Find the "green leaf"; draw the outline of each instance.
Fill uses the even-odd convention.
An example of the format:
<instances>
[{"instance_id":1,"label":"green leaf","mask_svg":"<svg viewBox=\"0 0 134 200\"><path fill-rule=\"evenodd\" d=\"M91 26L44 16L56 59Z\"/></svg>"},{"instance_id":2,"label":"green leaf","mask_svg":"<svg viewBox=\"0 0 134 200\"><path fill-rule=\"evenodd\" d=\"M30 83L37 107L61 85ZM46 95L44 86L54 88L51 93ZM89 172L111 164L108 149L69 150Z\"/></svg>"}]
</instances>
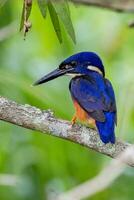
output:
<instances>
[{"instance_id":1,"label":"green leaf","mask_svg":"<svg viewBox=\"0 0 134 200\"><path fill-rule=\"evenodd\" d=\"M62 38L60 25L58 16L54 7L52 3L50 2L52 1L48 1L48 3L47 3L50 15L53 25L54 28L57 36L59 40L60 43L62 43Z\"/></svg>"},{"instance_id":2,"label":"green leaf","mask_svg":"<svg viewBox=\"0 0 134 200\"><path fill-rule=\"evenodd\" d=\"M76 43L76 39L74 30L70 15L70 13L68 3L66 0L62 0L58 2L54 2L53 4L57 14L58 14L59 18L61 19L63 24L64 24L65 28L67 31L69 35L73 41L75 43Z\"/></svg>"},{"instance_id":3,"label":"green leaf","mask_svg":"<svg viewBox=\"0 0 134 200\"><path fill-rule=\"evenodd\" d=\"M47 9L47 1L45 0L37 0L39 8L43 17L45 18L46 17Z\"/></svg>"},{"instance_id":4,"label":"green leaf","mask_svg":"<svg viewBox=\"0 0 134 200\"><path fill-rule=\"evenodd\" d=\"M25 7L25 3L24 1L23 6L22 13L20 27L20 31L23 29L25 17L25 8L26 10L26 20L28 20L29 16L30 16L32 7L32 3L26 6L26 9Z\"/></svg>"},{"instance_id":5,"label":"green leaf","mask_svg":"<svg viewBox=\"0 0 134 200\"><path fill-rule=\"evenodd\" d=\"M21 18L20 27L20 32L23 28L24 24L24 2L23 4L22 14Z\"/></svg>"}]
</instances>

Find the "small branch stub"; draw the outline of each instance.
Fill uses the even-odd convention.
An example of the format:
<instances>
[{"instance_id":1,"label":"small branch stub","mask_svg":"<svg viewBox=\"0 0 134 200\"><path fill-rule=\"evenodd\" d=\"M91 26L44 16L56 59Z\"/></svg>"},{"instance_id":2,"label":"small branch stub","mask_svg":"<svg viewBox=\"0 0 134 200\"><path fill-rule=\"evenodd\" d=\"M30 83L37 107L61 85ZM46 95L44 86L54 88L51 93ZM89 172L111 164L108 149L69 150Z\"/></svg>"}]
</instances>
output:
<instances>
[{"instance_id":1,"label":"small branch stub","mask_svg":"<svg viewBox=\"0 0 134 200\"><path fill-rule=\"evenodd\" d=\"M30 29L32 25L30 21L28 21L28 19L30 15L32 4L32 0L24 0L24 39L26 36L26 34Z\"/></svg>"}]
</instances>

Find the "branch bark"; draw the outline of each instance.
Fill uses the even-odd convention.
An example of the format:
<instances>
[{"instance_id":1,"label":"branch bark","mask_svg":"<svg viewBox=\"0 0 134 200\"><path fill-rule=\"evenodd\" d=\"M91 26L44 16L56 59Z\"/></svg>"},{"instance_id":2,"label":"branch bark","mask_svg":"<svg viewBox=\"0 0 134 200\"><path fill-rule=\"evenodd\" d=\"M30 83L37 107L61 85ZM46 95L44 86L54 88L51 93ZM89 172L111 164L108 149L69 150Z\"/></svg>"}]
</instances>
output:
<instances>
[{"instance_id":1,"label":"branch bark","mask_svg":"<svg viewBox=\"0 0 134 200\"><path fill-rule=\"evenodd\" d=\"M105 8L115 11L120 12L134 12L134 0L111 0L113 1L105 0L73 0L71 1L78 4L82 4L85 5L98 7Z\"/></svg>"},{"instance_id":2,"label":"branch bark","mask_svg":"<svg viewBox=\"0 0 134 200\"><path fill-rule=\"evenodd\" d=\"M92 149L96 151L111 157L115 158L119 155L128 147L134 145L118 140L120 139L117 139L116 144L112 145L113 144L108 144L106 145L100 141L97 131L94 130L81 125L75 125L75 126L71 128L71 123L67 121L55 118L53 114L50 110L41 110L35 107L26 104L26 105L17 104L16 102L7 99L3 97L0 97L0 120L1 120L23 127L29 129L35 130L47 134L68 140L82 145L90 149ZM128 159L127 164L133 167L134 167L134 163L133 159Z\"/></svg>"}]
</instances>

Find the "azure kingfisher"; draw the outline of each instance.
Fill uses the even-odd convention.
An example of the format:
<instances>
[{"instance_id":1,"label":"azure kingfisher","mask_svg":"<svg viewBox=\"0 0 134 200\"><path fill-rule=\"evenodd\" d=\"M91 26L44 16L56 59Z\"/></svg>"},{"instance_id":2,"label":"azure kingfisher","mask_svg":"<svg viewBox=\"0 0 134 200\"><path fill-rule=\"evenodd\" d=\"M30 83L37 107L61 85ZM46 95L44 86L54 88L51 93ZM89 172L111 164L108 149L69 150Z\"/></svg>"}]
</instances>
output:
<instances>
[{"instance_id":1,"label":"azure kingfisher","mask_svg":"<svg viewBox=\"0 0 134 200\"><path fill-rule=\"evenodd\" d=\"M116 102L113 88L109 80L105 78L105 73L104 66L100 58L96 53L92 52L80 52L69 57L62 62L57 69L44 76L36 82L35 81L34 85L38 85L49 81L63 75L71 75L72 77L69 85L69 89L71 94L75 109L75 114L72 119L72 126L76 121L77 119L90 124L94 124L98 131L101 141L106 144L110 142L114 144L115 142L115 124L117 124L117 117Z\"/></svg>"}]
</instances>

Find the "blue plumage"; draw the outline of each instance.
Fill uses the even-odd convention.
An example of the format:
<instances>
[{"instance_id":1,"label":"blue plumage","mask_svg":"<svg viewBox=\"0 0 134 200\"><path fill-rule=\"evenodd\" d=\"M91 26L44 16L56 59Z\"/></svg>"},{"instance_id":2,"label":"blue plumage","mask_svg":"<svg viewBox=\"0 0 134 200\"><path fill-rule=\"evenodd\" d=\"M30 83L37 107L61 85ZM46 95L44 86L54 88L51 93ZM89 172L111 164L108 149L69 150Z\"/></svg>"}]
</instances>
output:
<instances>
[{"instance_id":1,"label":"blue plumage","mask_svg":"<svg viewBox=\"0 0 134 200\"><path fill-rule=\"evenodd\" d=\"M96 72L88 72L88 74L86 75L76 77L71 80L70 85L70 91L72 95L72 98L76 100L79 104L89 115L91 117L96 120L95 121L96 125L100 135L101 140L105 143L112 142L110 143L115 143L115 139L114 128L116 121L116 107L114 93L112 87L112 86L108 80L103 78L102 75L101 75Z\"/></svg>"},{"instance_id":2,"label":"blue plumage","mask_svg":"<svg viewBox=\"0 0 134 200\"><path fill-rule=\"evenodd\" d=\"M35 85L41 84L51 80L60 76L66 74L73 76L69 86L70 91L77 111L78 116L82 119L84 119L88 116L90 118L94 120L100 136L100 139L105 143L112 142L110 143L115 143L115 133L114 129L117 122L117 114L115 97L113 88L109 80L105 78L105 72L103 64L100 58L96 53L92 52L81 52L71 56L62 62L57 69L42 78L35 83ZM73 121L77 118L77 116L74 116Z\"/></svg>"},{"instance_id":3,"label":"blue plumage","mask_svg":"<svg viewBox=\"0 0 134 200\"><path fill-rule=\"evenodd\" d=\"M77 76L71 80L70 85L70 91L73 99L77 101L82 108L94 119L101 139L104 143L109 143L107 142L115 143L115 125L117 122L117 115L115 97L114 93L113 88L109 80L104 77L105 73L102 61L100 59L97 55L91 52L83 52L72 56L63 62L67 63L73 60L77 60L77 66L75 70L76 71L82 74L81 76ZM89 66L92 65L99 68L102 72L103 76L99 73L93 70L89 70L87 67Z\"/></svg>"},{"instance_id":4,"label":"blue plumage","mask_svg":"<svg viewBox=\"0 0 134 200\"><path fill-rule=\"evenodd\" d=\"M112 142L110 143L115 143L115 139L114 126L116 118L115 112L104 112L105 117L105 121L104 122L96 121L96 125L98 129L100 136L101 140L105 143Z\"/></svg>"},{"instance_id":5,"label":"blue plumage","mask_svg":"<svg viewBox=\"0 0 134 200\"><path fill-rule=\"evenodd\" d=\"M76 54L75 54L71 56L62 62L61 65L64 65L69 63L73 61L76 61L77 63L77 67L79 66L86 66L88 65L86 64L91 65L98 67L102 72L105 77L105 73L103 64L101 60L97 54L93 52L81 52ZM81 70L80 67L79 68L79 70ZM84 71L84 68L83 69Z\"/></svg>"}]
</instances>

